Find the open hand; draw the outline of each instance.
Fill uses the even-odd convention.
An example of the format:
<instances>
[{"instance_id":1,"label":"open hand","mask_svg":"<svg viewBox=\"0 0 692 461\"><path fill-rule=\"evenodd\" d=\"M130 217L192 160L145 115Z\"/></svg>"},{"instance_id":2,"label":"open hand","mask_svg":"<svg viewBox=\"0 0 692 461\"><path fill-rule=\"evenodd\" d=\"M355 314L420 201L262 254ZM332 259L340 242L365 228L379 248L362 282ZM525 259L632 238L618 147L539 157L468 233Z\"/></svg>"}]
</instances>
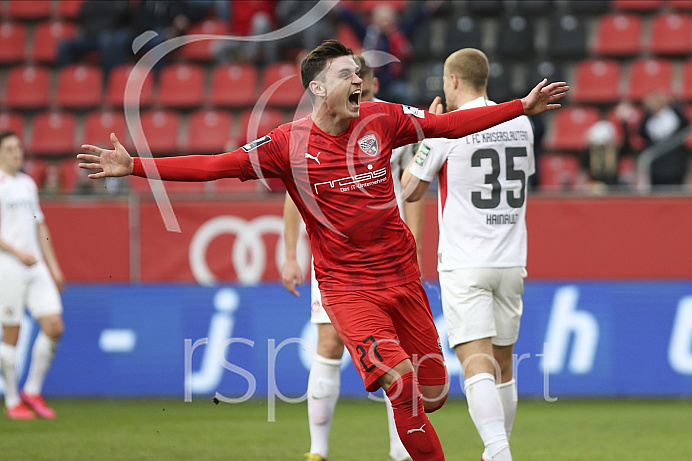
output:
<instances>
[{"instance_id":1,"label":"open hand","mask_svg":"<svg viewBox=\"0 0 692 461\"><path fill-rule=\"evenodd\" d=\"M564 97L569 90L569 86L564 82L555 82L547 85L547 78L534 87L526 97L521 99L524 109L524 115L535 115L548 110L553 110L562 106L559 104L554 103Z\"/></svg>"},{"instance_id":2,"label":"open hand","mask_svg":"<svg viewBox=\"0 0 692 461\"><path fill-rule=\"evenodd\" d=\"M118 140L113 132L110 137L114 150L103 149L92 145L82 145L81 148L94 154L78 154L77 159L84 161L77 164L81 168L89 170L102 170L98 172L89 174L88 177L92 179L126 176L132 173L134 162L132 158Z\"/></svg>"}]
</instances>

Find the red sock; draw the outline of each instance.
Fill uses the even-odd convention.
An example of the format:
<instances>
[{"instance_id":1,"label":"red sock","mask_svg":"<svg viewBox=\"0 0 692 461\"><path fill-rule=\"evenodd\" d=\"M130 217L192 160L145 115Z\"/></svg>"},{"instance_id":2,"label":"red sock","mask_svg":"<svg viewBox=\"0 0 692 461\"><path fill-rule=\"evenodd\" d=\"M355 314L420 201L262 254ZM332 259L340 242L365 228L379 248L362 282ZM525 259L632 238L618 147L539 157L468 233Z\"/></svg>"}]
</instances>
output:
<instances>
[{"instance_id":1,"label":"red sock","mask_svg":"<svg viewBox=\"0 0 692 461\"><path fill-rule=\"evenodd\" d=\"M439 439L424 410L419 389L413 378L413 373L407 373L393 383L386 392L391 401L398 434L403 444L414 461L444 461L444 454Z\"/></svg>"}]
</instances>

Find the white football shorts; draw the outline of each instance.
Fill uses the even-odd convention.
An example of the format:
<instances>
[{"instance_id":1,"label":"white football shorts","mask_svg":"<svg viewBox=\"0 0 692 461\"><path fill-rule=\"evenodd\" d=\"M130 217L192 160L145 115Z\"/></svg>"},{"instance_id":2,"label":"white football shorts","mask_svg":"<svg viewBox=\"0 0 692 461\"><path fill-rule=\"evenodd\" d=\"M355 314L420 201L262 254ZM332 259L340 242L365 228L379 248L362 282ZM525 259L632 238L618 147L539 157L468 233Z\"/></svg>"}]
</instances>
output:
<instances>
[{"instance_id":1,"label":"white football shorts","mask_svg":"<svg viewBox=\"0 0 692 461\"><path fill-rule=\"evenodd\" d=\"M505 268L466 268L439 272L443 312L448 330L448 337L451 348L467 342L484 338L490 338L495 346L509 346L517 341L523 307L522 296L524 289L524 279L527 274L525 267L507 267Z\"/></svg>"},{"instance_id":2,"label":"white football shorts","mask_svg":"<svg viewBox=\"0 0 692 461\"><path fill-rule=\"evenodd\" d=\"M331 321L322 303L321 293L315 276L314 267L312 265L311 274L311 323L316 324L330 324Z\"/></svg>"},{"instance_id":3,"label":"white football shorts","mask_svg":"<svg viewBox=\"0 0 692 461\"><path fill-rule=\"evenodd\" d=\"M10 326L19 326L23 316L25 305L31 315L36 319L49 315L62 314L63 308L59 292L45 262L41 261L30 267L26 267L13 258L5 256L0 259L0 324Z\"/></svg>"}]
</instances>

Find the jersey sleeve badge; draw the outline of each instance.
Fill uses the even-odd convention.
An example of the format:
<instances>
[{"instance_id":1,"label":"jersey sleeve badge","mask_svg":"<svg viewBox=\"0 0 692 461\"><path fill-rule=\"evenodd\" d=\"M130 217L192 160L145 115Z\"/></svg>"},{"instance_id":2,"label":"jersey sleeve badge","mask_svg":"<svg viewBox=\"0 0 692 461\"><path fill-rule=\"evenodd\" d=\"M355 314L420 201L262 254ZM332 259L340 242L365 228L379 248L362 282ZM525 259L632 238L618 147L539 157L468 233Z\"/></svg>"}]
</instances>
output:
<instances>
[{"instance_id":1,"label":"jersey sleeve badge","mask_svg":"<svg viewBox=\"0 0 692 461\"><path fill-rule=\"evenodd\" d=\"M250 152L250 151L255 149L262 145L267 143L271 141L273 139L269 136L267 135L263 137L255 140L242 146L241 148L246 152Z\"/></svg>"},{"instance_id":2,"label":"jersey sleeve badge","mask_svg":"<svg viewBox=\"0 0 692 461\"><path fill-rule=\"evenodd\" d=\"M428 159L429 155L432 150L432 147L424 143L421 143L418 151L416 155L415 162L419 167L423 167Z\"/></svg>"},{"instance_id":3,"label":"jersey sleeve badge","mask_svg":"<svg viewBox=\"0 0 692 461\"><path fill-rule=\"evenodd\" d=\"M404 115L405 114L409 114L421 119L425 118L425 111L421 109L414 107L406 105L402 105Z\"/></svg>"}]
</instances>

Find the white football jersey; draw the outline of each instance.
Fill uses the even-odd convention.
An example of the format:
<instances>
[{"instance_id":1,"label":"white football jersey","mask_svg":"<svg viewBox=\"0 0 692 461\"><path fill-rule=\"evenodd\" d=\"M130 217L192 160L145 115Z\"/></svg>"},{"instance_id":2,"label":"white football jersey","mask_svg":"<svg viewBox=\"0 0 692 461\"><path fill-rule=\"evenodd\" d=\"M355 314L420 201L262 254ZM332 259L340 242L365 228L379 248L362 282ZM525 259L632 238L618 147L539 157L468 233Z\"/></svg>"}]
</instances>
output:
<instances>
[{"instance_id":1,"label":"white football jersey","mask_svg":"<svg viewBox=\"0 0 692 461\"><path fill-rule=\"evenodd\" d=\"M42 255L38 241L37 225L45 220L39 204L37 186L31 177L21 172L14 177L0 170L0 238L14 248L33 254L37 259L42 260Z\"/></svg>"},{"instance_id":2,"label":"white football jersey","mask_svg":"<svg viewBox=\"0 0 692 461\"><path fill-rule=\"evenodd\" d=\"M527 235L525 222L527 183L529 176L535 172L532 124L525 115L483 131L458 139L427 139L422 142L409 172L419 179L430 182L438 176L438 219L440 230L438 253L438 271L477 267L510 267L526 265L527 245ZM482 97L466 103L459 110L496 104Z\"/></svg>"},{"instance_id":3,"label":"white football jersey","mask_svg":"<svg viewBox=\"0 0 692 461\"><path fill-rule=\"evenodd\" d=\"M401 179L402 174L405 168L409 165L415 154L414 149L415 144L411 144L392 149L392 155L390 159L392 177L394 190L400 215L405 221L404 206L404 201L401 195L402 190ZM386 102L386 101L376 98L372 101L379 102Z\"/></svg>"}]
</instances>

